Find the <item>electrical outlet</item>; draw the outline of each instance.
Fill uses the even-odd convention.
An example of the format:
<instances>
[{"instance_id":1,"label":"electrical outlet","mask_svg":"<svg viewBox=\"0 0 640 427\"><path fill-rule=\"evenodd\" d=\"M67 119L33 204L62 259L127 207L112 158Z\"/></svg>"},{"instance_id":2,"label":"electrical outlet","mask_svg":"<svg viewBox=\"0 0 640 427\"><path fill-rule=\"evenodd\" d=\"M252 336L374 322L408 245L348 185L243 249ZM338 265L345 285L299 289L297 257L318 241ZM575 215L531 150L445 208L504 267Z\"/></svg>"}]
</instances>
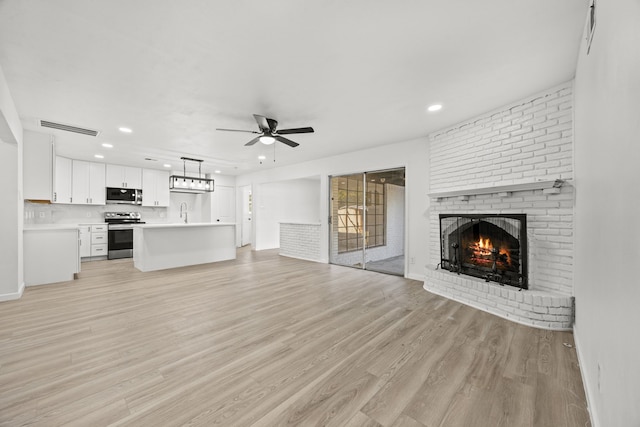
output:
<instances>
[{"instance_id":1,"label":"electrical outlet","mask_svg":"<svg viewBox=\"0 0 640 427\"><path fill-rule=\"evenodd\" d=\"M410 257L410 264L413 265L415 264L415 257Z\"/></svg>"}]
</instances>

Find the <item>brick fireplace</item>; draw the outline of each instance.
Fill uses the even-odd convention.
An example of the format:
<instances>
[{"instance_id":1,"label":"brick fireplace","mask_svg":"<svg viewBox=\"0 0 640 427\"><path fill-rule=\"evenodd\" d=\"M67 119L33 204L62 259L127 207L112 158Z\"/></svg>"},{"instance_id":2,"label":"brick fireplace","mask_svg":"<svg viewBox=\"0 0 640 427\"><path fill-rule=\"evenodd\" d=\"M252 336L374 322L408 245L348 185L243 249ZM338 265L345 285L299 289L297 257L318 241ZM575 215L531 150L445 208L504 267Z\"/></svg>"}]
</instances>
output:
<instances>
[{"instance_id":1,"label":"brick fireplace","mask_svg":"<svg viewBox=\"0 0 640 427\"><path fill-rule=\"evenodd\" d=\"M429 260L425 273L424 289L518 322L547 329L571 329L573 322L573 224L574 190L571 184L573 165L572 82L543 92L471 120L430 135L430 206L429 210L430 236ZM443 224L442 218L476 218L483 217L526 218L519 255L525 267L523 276L522 265L518 262L518 273L506 273L505 263L509 254L496 248L493 255L484 247L472 222L464 222L462 233L468 233L458 243L457 266L452 266L454 252L448 239L453 239L451 220ZM463 250L475 258L465 260L466 265L480 264L475 275L461 274ZM505 248L514 243L506 237L498 237ZM492 224L502 224L504 230L513 227L508 221L500 223L494 220ZM505 275L511 275L512 280L506 280ZM448 247L443 249L443 239Z\"/></svg>"}]
</instances>

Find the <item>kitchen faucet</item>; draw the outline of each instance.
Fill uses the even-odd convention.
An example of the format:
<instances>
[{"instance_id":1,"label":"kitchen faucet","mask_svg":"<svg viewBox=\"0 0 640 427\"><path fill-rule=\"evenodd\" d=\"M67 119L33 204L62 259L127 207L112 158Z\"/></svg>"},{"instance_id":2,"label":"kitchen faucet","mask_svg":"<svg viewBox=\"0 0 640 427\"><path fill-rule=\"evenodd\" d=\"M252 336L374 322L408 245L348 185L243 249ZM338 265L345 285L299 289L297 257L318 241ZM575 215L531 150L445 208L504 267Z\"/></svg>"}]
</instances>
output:
<instances>
[{"instance_id":1,"label":"kitchen faucet","mask_svg":"<svg viewBox=\"0 0 640 427\"><path fill-rule=\"evenodd\" d=\"M187 211L188 207L186 202L181 202L180 205L180 218L184 218L184 223L186 224L188 221L188 215ZM183 215L184 213L184 217Z\"/></svg>"}]
</instances>

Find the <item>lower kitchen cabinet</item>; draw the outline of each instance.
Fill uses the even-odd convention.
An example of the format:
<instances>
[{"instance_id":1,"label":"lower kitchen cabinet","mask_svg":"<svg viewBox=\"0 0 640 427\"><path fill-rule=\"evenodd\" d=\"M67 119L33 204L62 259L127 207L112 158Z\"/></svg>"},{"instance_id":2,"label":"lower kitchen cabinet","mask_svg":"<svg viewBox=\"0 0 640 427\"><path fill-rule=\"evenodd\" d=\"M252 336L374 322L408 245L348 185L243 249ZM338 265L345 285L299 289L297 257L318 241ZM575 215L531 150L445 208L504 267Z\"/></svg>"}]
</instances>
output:
<instances>
[{"instance_id":1,"label":"lower kitchen cabinet","mask_svg":"<svg viewBox=\"0 0 640 427\"><path fill-rule=\"evenodd\" d=\"M26 286L40 285L73 280L76 273L80 273L79 240L78 226L60 226L58 227L36 227L24 229L24 280Z\"/></svg>"},{"instance_id":2,"label":"lower kitchen cabinet","mask_svg":"<svg viewBox=\"0 0 640 427\"><path fill-rule=\"evenodd\" d=\"M89 258L99 257L103 258L108 255L108 226L104 223L98 223L94 224L79 224L80 234L80 255L84 261L89 260Z\"/></svg>"}]
</instances>

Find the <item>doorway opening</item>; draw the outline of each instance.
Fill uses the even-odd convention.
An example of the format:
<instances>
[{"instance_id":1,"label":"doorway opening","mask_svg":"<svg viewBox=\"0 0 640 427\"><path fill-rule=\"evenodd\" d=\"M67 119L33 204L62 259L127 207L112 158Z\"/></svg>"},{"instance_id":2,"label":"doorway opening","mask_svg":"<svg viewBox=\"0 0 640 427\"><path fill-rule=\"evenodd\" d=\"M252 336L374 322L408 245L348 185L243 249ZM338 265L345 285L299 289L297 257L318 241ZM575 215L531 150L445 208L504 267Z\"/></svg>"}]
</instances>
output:
<instances>
[{"instance_id":1,"label":"doorway opening","mask_svg":"<svg viewBox=\"0 0 640 427\"><path fill-rule=\"evenodd\" d=\"M249 185L241 187L241 198L242 202L241 214L242 216L240 232L241 247L252 244L252 234L253 230L252 225L252 213L253 209L252 190L251 186Z\"/></svg>"},{"instance_id":2,"label":"doorway opening","mask_svg":"<svg viewBox=\"0 0 640 427\"><path fill-rule=\"evenodd\" d=\"M405 274L405 259L404 255L405 237L405 168L394 169L335 176L330 176L330 263L402 276Z\"/></svg>"}]
</instances>

